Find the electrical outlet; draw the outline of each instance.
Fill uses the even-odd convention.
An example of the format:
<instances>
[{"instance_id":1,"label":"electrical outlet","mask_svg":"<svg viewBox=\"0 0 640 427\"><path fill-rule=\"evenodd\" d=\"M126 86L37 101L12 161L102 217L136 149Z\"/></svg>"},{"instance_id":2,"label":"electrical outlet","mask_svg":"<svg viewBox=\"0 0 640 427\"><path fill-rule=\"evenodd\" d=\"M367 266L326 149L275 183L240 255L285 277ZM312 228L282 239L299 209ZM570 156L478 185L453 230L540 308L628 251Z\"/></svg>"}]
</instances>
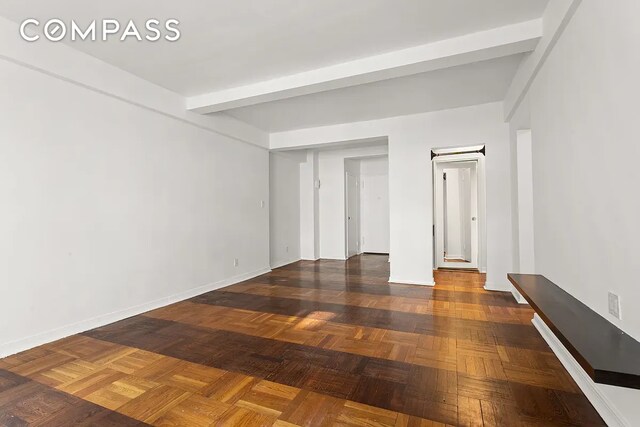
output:
<instances>
[{"instance_id":1,"label":"electrical outlet","mask_svg":"<svg viewBox=\"0 0 640 427\"><path fill-rule=\"evenodd\" d=\"M262 200L260 202L260 207L263 208L265 207L265 202L266 201Z\"/></svg>"},{"instance_id":2,"label":"electrical outlet","mask_svg":"<svg viewBox=\"0 0 640 427\"><path fill-rule=\"evenodd\" d=\"M609 313L613 316L619 319L621 319L620 311L620 307L619 296L609 291L608 296L608 303Z\"/></svg>"},{"instance_id":3,"label":"electrical outlet","mask_svg":"<svg viewBox=\"0 0 640 427\"><path fill-rule=\"evenodd\" d=\"M234 260L234 267L238 267L239 265L239 260L240 259L236 258Z\"/></svg>"}]
</instances>

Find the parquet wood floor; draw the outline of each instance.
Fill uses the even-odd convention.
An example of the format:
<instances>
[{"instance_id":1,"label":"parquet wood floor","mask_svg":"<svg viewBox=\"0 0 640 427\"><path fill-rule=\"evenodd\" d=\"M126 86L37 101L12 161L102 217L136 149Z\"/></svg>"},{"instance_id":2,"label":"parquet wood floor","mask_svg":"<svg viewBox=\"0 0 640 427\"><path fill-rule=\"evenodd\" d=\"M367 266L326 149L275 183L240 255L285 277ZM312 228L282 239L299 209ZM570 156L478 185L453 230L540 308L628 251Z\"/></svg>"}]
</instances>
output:
<instances>
[{"instance_id":1,"label":"parquet wood floor","mask_svg":"<svg viewBox=\"0 0 640 427\"><path fill-rule=\"evenodd\" d=\"M0 426L40 425L277 426L490 426L598 426L604 423L531 324L532 309L517 304L509 294L484 291L484 276L471 272L437 271L435 288L388 283L387 256L363 255L346 261L297 262L260 277L46 345L0 360Z\"/></svg>"}]
</instances>

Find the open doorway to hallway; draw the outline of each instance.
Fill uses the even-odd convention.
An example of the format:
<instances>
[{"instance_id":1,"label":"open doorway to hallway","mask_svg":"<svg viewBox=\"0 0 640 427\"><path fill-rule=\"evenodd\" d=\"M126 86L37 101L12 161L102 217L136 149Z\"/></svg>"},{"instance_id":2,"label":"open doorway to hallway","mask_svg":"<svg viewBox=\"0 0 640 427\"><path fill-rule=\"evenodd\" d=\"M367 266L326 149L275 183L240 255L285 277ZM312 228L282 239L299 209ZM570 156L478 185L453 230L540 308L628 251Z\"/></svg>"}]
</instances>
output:
<instances>
[{"instance_id":1,"label":"open doorway to hallway","mask_svg":"<svg viewBox=\"0 0 640 427\"><path fill-rule=\"evenodd\" d=\"M435 151L432 155L433 168L434 244L434 267L440 269L468 269L481 271L484 264L484 245L485 213L484 166L484 150L476 147L465 149Z\"/></svg>"},{"instance_id":2,"label":"open doorway to hallway","mask_svg":"<svg viewBox=\"0 0 640 427\"><path fill-rule=\"evenodd\" d=\"M388 156L372 156L368 157L345 159L345 205L346 257L349 258L355 255L364 253L389 255L390 238Z\"/></svg>"}]
</instances>

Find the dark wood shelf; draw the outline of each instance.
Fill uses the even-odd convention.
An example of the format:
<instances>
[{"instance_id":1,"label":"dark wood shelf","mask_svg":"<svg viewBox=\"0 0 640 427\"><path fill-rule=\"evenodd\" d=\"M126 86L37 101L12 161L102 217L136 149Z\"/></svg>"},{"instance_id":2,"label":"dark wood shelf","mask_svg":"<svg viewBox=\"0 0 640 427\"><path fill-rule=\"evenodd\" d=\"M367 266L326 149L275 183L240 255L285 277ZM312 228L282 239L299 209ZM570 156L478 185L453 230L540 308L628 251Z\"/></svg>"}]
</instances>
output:
<instances>
[{"instance_id":1,"label":"dark wood shelf","mask_svg":"<svg viewBox=\"0 0 640 427\"><path fill-rule=\"evenodd\" d=\"M508 274L508 278L511 282L593 380L597 383L640 389L640 343L542 275Z\"/></svg>"}]
</instances>

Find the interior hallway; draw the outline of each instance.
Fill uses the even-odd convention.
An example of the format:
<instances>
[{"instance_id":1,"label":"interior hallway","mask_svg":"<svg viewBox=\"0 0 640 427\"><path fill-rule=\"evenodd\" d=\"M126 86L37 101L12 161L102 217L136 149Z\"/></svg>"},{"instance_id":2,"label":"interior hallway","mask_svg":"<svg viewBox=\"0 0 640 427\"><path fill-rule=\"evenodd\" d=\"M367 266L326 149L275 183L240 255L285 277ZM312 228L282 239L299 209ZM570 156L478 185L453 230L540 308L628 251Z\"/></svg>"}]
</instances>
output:
<instances>
[{"instance_id":1,"label":"interior hallway","mask_svg":"<svg viewBox=\"0 0 640 427\"><path fill-rule=\"evenodd\" d=\"M436 287L388 284L389 266L385 255L363 255L344 261L298 262L259 277L0 360L0 425L140 425L368 425L375 426L452 425L604 425L600 418L531 323L533 312L529 306L516 304L510 293L485 292L480 274L461 272L436 272Z\"/></svg>"}]
</instances>

